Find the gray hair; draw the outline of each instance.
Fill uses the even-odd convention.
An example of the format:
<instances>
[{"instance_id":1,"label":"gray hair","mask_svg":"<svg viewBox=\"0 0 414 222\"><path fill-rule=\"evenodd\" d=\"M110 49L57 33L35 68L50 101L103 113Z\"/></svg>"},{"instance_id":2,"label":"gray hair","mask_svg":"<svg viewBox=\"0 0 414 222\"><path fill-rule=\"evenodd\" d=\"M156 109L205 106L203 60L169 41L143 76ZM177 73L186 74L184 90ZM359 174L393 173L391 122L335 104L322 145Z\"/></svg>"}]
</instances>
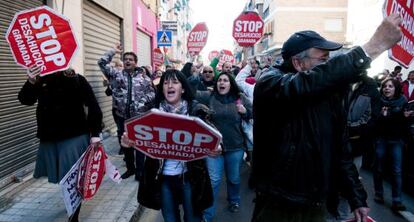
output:
<instances>
[{"instance_id":1,"label":"gray hair","mask_svg":"<svg viewBox=\"0 0 414 222\"><path fill-rule=\"evenodd\" d=\"M301 52L300 52L293 56L292 55L292 59L294 57L300 60L302 60L307 57L309 57L309 54L310 48L305 50Z\"/></svg>"}]
</instances>

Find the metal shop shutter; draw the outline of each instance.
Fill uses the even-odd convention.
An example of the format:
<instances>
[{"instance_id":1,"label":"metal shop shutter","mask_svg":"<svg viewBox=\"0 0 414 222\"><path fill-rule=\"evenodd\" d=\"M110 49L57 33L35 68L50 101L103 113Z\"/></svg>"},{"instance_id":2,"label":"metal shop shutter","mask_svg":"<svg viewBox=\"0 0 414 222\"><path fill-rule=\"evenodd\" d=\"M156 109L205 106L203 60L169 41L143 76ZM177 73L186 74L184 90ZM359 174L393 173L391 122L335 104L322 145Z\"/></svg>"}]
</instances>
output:
<instances>
[{"instance_id":1,"label":"metal shop shutter","mask_svg":"<svg viewBox=\"0 0 414 222\"><path fill-rule=\"evenodd\" d=\"M112 112L112 96L106 96L105 91L106 87L103 86L103 75L97 64L98 59L108 50L114 47L116 44L121 42L121 27L120 29L121 22L120 18L114 15L95 4L87 0L84 0L83 9L83 26L84 48L85 62L84 60L85 70L85 75L92 87L94 91L103 113L103 121L105 125L105 130L113 132L117 129L113 119ZM120 58L117 55L113 60L114 61Z\"/></svg>"},{"instance_id":2,"label":"metal shop shutter","mask_svg":"<svg viewBox=\"0 0 414 222\"><path fill-rule=\"evenodd\" d=\"M44 5L44 1L40 0L23 0L19 1L13 0L2 0L0 10L0 189L12 181L14 175L21 175L22 173L31 171L33 167L32 163L35 161L38 144L38 140L36 137L36 120L35 111L36 105L32 106L27 106L21 105L17 98L18 93L27 79L26 71L16 64L14 60L5 37L7 29L13 17L16 12Z\"/></svg>"},{"instance_id":3,"label":"metal shop shutter","mask_svg":"<svg viewBox=\"0 0 414 222\"><path fill-rule=\"evenodd\" d=\"M137 38L136 36L137 43L137 47L138 65L141 66L145 66L149 65L150 66L152 65L151 60L151 37L137 29Z\"/></svg>"}]
</instances>

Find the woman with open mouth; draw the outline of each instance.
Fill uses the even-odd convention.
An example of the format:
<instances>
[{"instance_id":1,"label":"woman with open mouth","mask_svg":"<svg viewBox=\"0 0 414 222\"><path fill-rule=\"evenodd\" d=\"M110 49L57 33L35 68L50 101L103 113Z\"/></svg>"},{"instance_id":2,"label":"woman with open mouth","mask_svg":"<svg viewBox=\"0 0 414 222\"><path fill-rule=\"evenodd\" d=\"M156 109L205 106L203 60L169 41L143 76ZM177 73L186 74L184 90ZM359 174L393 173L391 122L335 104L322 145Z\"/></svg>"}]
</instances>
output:
<instances>
[{"instance_id":1,"label":"woman with open mouth","mask_svg":"<svg viewBox=\"0 0 414 222\"><path fill-rule=\"evenodd\" d=\"M407 104L407 99L403 96L400 82L394 78L388 78L383 81L380 88L381 98L381 111L377 123L376 157L374 177L375 195L374 199L377 203L384 204L383 192L384 193L382 182L383 175L386 158L390 158L391 166L392 202L391 209L395 212L404 211L406 207L402 204L402 153L404 145L404 138L407 131L408 133L408 121L407 117L411 115L413 111L404 111Z\"/></svg>"},{"instance_id":2,"label":"woman with open mouth","mask_svg":"<svg viewBox=\"0 0 414 222\"><path fill-rule=\"evenodd\" d=\"M179 205L182 204L182 208L184 212L184 221L189 222L201 222L203 210L211 206L213 202L213 197L210 179L207 168L205 159L194 160L187 162L170 159L164 159L160 160L151 158L147 156L144 165L144 170L139 187L138 196L138 202L143 206L157 210L161 209L164 221L169 222L181 221L180 209ZM161 77L155 98L155 107L162 111L176 114L197 116L203 119L210 113L207 107L193 100L193 93L183 73L177 70L171 69L165 72ZM221 151L214 151L208 155L218 155Z\"/></svg>"},{"instance_id":3,"label":"woman with open mouth","mask_svg":"<svg viewBox=\"0 0 414 222\"><path fill-rule=\"evenodd\" d=\"M202 103L206 104L213 112L210 119L223 136L223 150L222 155L207 158L207 164L212 184L214 197L216 199L219 189L223 172L226 172L228 210L234 213L239 211L240 203L240 170L245 148L245 139L241 127L242 119L249 120L252 115L252 105L245 95L241 93L232 75L226 72L223 72L218 75L217 81L212 92L206 91L198 91L196 98ZM213 206L204 212L205 221L211 221L215 213L215 203Z\"/></svg>"}]
</instances>

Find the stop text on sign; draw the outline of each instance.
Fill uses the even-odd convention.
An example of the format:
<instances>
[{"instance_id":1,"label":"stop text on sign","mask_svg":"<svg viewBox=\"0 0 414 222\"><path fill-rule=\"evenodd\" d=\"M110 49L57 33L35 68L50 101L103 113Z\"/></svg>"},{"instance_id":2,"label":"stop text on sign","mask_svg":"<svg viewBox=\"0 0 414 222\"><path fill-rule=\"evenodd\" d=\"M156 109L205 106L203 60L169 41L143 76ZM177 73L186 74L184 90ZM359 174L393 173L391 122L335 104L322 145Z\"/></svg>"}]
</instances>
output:
<instances>
[{"instance_id":1,"label":"stop text on sign","mask_svg":"<svg viewBox=\"0 0 414 222\"><path fill-rule=\"evenodd\" d=\"M32 16L28 19L29 18L23 18L18 20L21 29L13 29L12 32L15 39L18 45L19 50L26 66L31 66L33 62L38 66L40 66L42 71L46 70L45 62L53 62L57 66L64 66L66 62L64 54L60 51L61 49L61 45L57 39L57 36L54 28L51 24L51 19L49 15L43 13L38 16ZM45 31L39 32L33 35L33 30L40 30L44 28L44 27L48 28ZM40 40L40 46L36 43ZM42 54L45 55L43 58Z\"/></svg>"},{"instance_id":2,"label":"stop text on sign","mask_svg":"<svg viewBox=\"0 0 414 222\"><path fill-rule=\"evenodd\" d=\"M206 44L208 37L208 29L205 23L199 23L195 25L195 26L191 31L188 36L187 40L187 47L188 51L191 56L194 56L199 54Z\"/></svg>"},{"instance_id":3,"label":"stop text on sign","mask_svg":"<svg viewBox=\"0 0 414 222\"><path fill-rule=\"evenodd\" d=\"M238 32L258 32L260 28L264 27L263 26L263 22L257 21L241 21L239 20L235 22L235 31Z\"/></svg>"},{"instance_id":4,"label":"stop text on sign","mask_svg":"<svg viewBox=\"0 0 414 222\"><path fill-rule=\"evenodd\" d=\"M206 31L202 31L200 32L196 32L190 33L189 37L189 41L194 42L200 42L205 41L206 37L207 39L208 32Z\"/></svg>"},{"instance_id":5,"label":"stop text on sign","mask_svg":"<svg viewBox=\"0 0 414 222\"><path fill-rule=\"evenodd\" d=\"M213 141L212 137L206 134L200 133L194 133L194 136L191 132L183 130L173 130L168 128L156 127L152 127L144 125L134 125L135 134L136 132L135 137L140 140L153 140L154 138L159 141L162 142L172 141L177 144L184 145L200 146L205 143L209 143ZM158 138L155 138L154 133L158 134Z\"/></svg>"},{"instance_id":6,"label":"stop text on sign","mask_svg":"<svg viewBox=\"0 0 414 222\"><path fill-rule=\"evenodd\" d=\"M69 20L62 15L57 13L47 6L42 6L35 8L18 12L13 17L6 34L6 38L16 63L26 68L30 68L34 65L40 67L40 76L54 73L60 70L64 70L68 68L78 48L77 42L71 26Z\"/></svg>"},{"instance_id":7,"label":"stop text on sign","mask_svg":"<svg viewBox=\"0 0 414 222\"><path fill-rule=\"evenodd\" d=\"M264 25L264 23L260 16L255 12L251 11L242 12L233 22L233 36L239 45L245 47L253 46L262 36Z\"/></svg>"},{"instance_id":8,"label":"stop text on sign","mask_svg":"<svg viewBox=\"0 0 414 222\"><path fill-rule=\"evenodd\" d=\"M148 147L147 151L151 154L166 155L171 155L183 157L188 158L195 158L195 154L208 154L209 149L202 146L212 142L213 138L209 135L201 133L192 133L188 131L182 130L173 130L168 128L156 127L152 127L145 125L138 125L140 124L134 126L135 137L137 138L134 145L141 147ZM169 143L170 140L174 143Z\"/></svg>"},{"instance_id":9,"label":"stop text on sign","mask_svg":"<svg viewBox=\"0 0 414 222\"><path fill-rule=\"evenodd\" d=\"M90 192L91 197L92 196L96 193L97 189L97 181L99 177L99 171L102 166L101 165L101 161L100 161L103 155L102 151L100 150L99 150L94 154L93 159L93 161L91 170L92 172L91 174L88 188Z\"/></svg>"}]
</instances>

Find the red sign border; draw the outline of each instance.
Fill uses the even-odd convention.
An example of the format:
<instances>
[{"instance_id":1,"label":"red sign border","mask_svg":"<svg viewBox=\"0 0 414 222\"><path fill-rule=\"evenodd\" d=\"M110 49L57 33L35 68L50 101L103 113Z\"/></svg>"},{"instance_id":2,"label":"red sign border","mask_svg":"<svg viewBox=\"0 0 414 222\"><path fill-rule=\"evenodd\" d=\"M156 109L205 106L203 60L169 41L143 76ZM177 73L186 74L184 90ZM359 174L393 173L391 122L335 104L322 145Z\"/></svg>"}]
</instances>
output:
<instances>
[{"instance_id":1,"label":"red sign border","mask_svg":"<svg viewBox=\"0 0 414 222\"><path fill-rule=\"evenodd\" d=\"M201 54L202 50L204 49L207 44L209 35L210 35L210 32L206 22L200 22L196 24L188 34L187 39L186 38L187 42L186 46L188 53L192 56L197 56ZM201 47L200 51L197 53L193 55L192 55L191 55L190 51L190 48L188 46L190 34L191 34L197 25L204 25L207 31L207 35L205 43L203 47Z\"/></svg>"},{"instance_id":2,"label":"red sign border","mask_svg":"<svg viewBox=\"0 0 414 222\"><path fill-rule=\"evenodd\" d=\"M16 21L17 17L22 14L42 9L44 9L55 15L64 19L67 21L72 31L73 36L76 43L76 47L69 61L66 66L59 69L44 73L41 74L41 76L45 76L56 72L68 69L71 66L72 62L76 55L79 50L79 43L74 32L74 30L71 23L69 18L68 18L62 14L58 14L58 13L48 6L44 5L45 6L41 6L34 8L28 9L17 12L14 16L12 20L9 24L5 37L9 45L12 45L9 41L8 36L10 34L12 27L12 23L13 25ZM16 64L17 64L25 69L29 68L17 62L17 60L12 49L9 47L10 51L11 51Z\"/></svg>"},{"instance_id":3,"label":"red sign border","mask_svg":"<svg viewBox=\"0 0 414 222\"><path fill-rule=\"evenodd\" d=\"M171 116L187 120L194 121L200 126L202 127L206 127L210 132L219 138L216 144L215 143L216 150L222 140L222 136L220 132L216 129L206 123L199 118L198 117L182 115L173 113L169 113L161 111L158 109L153 108L141 116L131 118L125 121L124 126L125 131L128 135L129 134L127 125L135 120L156 114L160 115ZM163 158L155 157L148 153L142 151L134 146L135 149L148 156L154 159L165 159ZM192 161L205 158L206 156L207 155L189 160L179 160L185 162Z\"/></svg>"},{"instance_id":4,"label":"red sign border","mask_svg":"<svg viewBox=\"0 0 414 222\"><path fill-rule=\"evenodd\" d=\"M261 16L255 11L251 10L246 10L248 11L244 11L240 14L233 20L232 35L233 39L234 39L238 46L242 47L246 47L246 48L255 46L263 37L264 33L265 23ZM263 24L262 33L260 38L253 44L245 45L244 43L242 46L234 36L234 26L235 22L241 15L246 14L250 14L248 13L252 13L257 15L261 20Z\"/></svg>"},{"instance_id":5,"label":"red sign border","mask_svg":"<svg viewBox=\"0 0 414 222\"><path fill-rule=\"evenodd\" d=\"M414 59L414 55L413 57L410 61L408 65L408 66L403 62L392 54L392 48L391 48L387 50L388 57L392 60L396 62L405 68L408 69L410 65L413 61ZM388 3L392 2L392 0L386 0L384 1L383 12L383 17L386 18L388 16L387 11ZM400 26L401 28L401 25Z\"/></svg>"}]
</instances>

